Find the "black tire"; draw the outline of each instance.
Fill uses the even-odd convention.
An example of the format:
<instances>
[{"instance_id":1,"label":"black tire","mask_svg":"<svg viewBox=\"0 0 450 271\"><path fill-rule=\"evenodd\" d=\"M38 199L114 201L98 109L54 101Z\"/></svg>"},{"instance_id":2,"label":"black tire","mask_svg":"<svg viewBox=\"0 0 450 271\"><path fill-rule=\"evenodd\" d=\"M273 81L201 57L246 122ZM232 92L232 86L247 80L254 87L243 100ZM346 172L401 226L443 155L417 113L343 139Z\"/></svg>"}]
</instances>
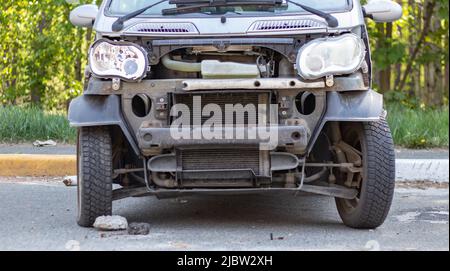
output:
<instances>
[{"instance_id":1,"label":"black tire","mask_svg":"<svg viewBox=\"0 0 450 271\"><path fill-rule=\"evenodd\" d=\"M105 215L111 215L112 211L112 150L111 137L107 127L84 127L79 129L78 134L77 154L78 172L77 207L78 207L77 224L83 227L92 227L97 217Z\"/></svg>"},{"instance_id":2,"label":"black tire","mask_svg":"<svg viewBox=\"0 0 450 271\"><path fill-rule=\"evenodd\" d=\"M373 229L378 227L383 224L389 212L393 198L395 185L395 154L393 141L389 127L385 119L383 117L379 122L359 123L354 123L342 129L342 136L344 141L349 144L358 137L359 143L352 147L359 148L362 154L363 171L362 176L362 182L359 191L358 198L355 200L336 199L336 203L338 211L345 225L353 228L364 229Z\"/></svg>"}]
</instances>

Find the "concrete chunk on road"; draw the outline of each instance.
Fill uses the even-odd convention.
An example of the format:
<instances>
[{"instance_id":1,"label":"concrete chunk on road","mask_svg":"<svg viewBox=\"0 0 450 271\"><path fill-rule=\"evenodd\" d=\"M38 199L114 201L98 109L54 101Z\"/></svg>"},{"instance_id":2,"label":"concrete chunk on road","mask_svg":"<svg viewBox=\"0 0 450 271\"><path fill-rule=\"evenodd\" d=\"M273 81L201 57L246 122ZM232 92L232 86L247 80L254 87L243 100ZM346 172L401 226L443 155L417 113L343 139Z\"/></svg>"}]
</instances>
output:
<instances>
[{"instance_id":1,"label":"concrete chunk on road","mask_svg":"<svg viewBox=\"0 0 450 271\"><path fill-rule=\"evenodd\" d=\"M63 183L67 186L77 186L77 176L67 176L63 178Z\"/></svg>"},{"instance_id":2,"label":"concrete chunk on road","mask_svg":"<svg viewBox=\"0 0 450 271\"><path fill-rule=\"evenodd\" d=\"M147 223L130 223L128 229L128 234L133 235L148 235L150 231L150 225Z\"/></svg>"},{"instance_id":3,"label":"concrete chunk on road","mask_svg":"<svg viewBox=\"0 0 450 271\"><path fill-rule=\"evenodd\" d=\"M113 231L126 230L128 227L128 223L126 218L119 216L100 216L95 220L94 227L95 228L99 230L106 231Z\"/></svg>"}]
</instances>

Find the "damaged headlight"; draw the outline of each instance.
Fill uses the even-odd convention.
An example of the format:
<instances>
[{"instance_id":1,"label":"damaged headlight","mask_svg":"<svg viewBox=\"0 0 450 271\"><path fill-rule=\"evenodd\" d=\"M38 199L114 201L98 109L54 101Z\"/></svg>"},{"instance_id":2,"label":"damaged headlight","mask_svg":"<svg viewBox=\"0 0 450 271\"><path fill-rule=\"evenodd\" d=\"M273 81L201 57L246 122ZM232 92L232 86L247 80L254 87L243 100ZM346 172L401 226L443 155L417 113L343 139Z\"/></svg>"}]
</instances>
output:
<instances>
[{"instance_id":1,"label":"damaged headlight","mask_svg":"<svg viewBox=\"0 0 450 271\"><path fill-rule=\"evenodd\" d=\"M362 39L353 34L344 34L343 36L327 38L313 40L302 47L298 54L296 66L299 75L306 79L317 79L329 75L335 75L350 74L359 69L365 57L366 51L365 45Z\"/></svg>"},{"instance_id":2,"label":"damaged headlight","mask_svg":"<svg viewBox=\"0 0 450 271\"><path fill-rule=\"evenodd\" d=\"M146 51L140 47L132 43L120 42L114 42L107 40L99 40L92 45L89 55L89 63L91 71L95 76L105 78L120 78L129 81L137 81L145 77L147 70L148 60Z\"/></svg>"}]
</instances>

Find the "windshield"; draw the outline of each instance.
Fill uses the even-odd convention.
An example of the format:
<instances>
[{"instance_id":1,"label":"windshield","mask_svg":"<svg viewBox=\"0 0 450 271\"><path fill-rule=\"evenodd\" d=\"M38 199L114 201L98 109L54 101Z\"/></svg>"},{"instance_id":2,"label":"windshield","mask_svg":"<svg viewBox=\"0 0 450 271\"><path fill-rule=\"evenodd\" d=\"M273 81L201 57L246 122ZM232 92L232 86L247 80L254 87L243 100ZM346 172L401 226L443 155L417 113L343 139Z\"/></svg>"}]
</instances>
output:
<instances>
[{"instance_id":1,"label":"windshield","mask_svg":"<svg viewBox=\"0 0 450 271\"><path fill-rule=\"evenodd\" d=\"M242 14L247 14L263 12L268 12L277 14L294 13L304 12L305 11L301 8L292 4L280 6L281 7L259 6L254 5L248 6L220 7L216 8L206 8L201 10L200 13L215 14L223 14L228 12ZM115 15L124 15L149 5L158 1L159 0L111 0L108 10L109 13ZM351 0L297 0L296 2L303 4L310 7L324 11L337 12L345 11L349 9ZM161 15L163 9L173 8L177 5L172 5L167 2L165 2L147 10L143 15Z\"/></svg>"}]
</instances>

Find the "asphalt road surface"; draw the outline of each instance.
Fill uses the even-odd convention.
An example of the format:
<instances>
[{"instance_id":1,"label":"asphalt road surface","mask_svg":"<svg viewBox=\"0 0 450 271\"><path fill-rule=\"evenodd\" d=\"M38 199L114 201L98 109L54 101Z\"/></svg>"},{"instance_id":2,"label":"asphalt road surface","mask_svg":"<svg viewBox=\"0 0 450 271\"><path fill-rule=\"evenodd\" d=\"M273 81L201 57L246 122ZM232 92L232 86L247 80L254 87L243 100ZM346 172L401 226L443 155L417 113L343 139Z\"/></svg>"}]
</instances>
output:
<instances>
[{"instance_id":1,"label":"asphalt road surface","mask_svg":"<svg viewBox=\"0 0 450 271\"><path fill-rule=\"evenodd\" d=\"M403 187L397 189L392 210L385 224L376 230L357 230L344 227L338 215L332 198L305 194L297 197L285 195L214 196L179 199L159 200L155 198L135 198L114 202L114 213L126 217L129 222L148 222L152 228L148 236L130 236L125 231L117 232L104 232L78 227L75 222L76 212L76 187L64 187L59 181L38 182L34 179L0 179L0 250L380 250L449 250L449 194L448 187L426 189Z\"/></svg>"}]
</instances>

